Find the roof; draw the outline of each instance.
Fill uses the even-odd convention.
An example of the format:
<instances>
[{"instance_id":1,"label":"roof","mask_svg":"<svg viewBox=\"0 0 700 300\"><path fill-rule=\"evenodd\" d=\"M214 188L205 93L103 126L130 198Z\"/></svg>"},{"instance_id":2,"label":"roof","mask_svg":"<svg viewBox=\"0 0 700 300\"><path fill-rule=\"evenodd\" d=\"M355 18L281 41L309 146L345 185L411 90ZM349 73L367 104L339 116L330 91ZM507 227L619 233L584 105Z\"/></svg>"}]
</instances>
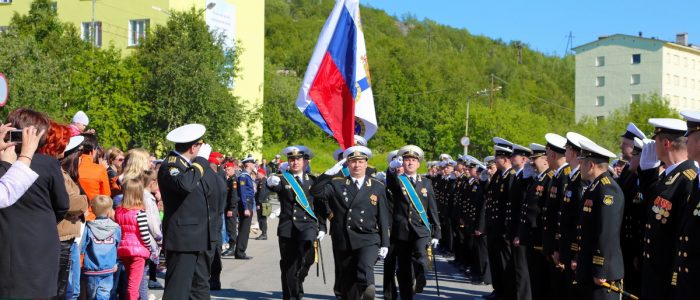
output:
<instances>
[{"instance_id":1,"label":"roof","mask_svg":"<svg viewBox=\"0 0 700 300\"><path fill-rule=\"evenodd\" d=\"M657 43L661 46L668 46L679 50L683 50L691 52L696 54L700 54L700 49L693 47L689 46L685 46L671 42L658 39L654 38L642 37L630 35L622 34L614 34L609 36L601 37L593 41L580 45L571 49L578 52L584 48L588 47L600 42L605 41L622 38L627 39L635 39L635 40L653 43Z\"/></svg>"}]
</instances>

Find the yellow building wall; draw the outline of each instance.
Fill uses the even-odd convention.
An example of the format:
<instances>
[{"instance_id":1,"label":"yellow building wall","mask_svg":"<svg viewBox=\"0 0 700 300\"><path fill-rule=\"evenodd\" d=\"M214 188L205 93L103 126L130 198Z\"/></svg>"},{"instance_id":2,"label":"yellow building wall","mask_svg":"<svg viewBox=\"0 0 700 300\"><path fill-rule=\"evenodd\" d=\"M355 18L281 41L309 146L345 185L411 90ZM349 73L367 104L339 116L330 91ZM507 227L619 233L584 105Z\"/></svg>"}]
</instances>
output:
<instances>
[{"instance_id":1,"label":"yellow building wall","mask_svg":"<svg viewBox=\"0 0 700 300\"><path fill-rule=\"evenodd\" d=\"M263 102L264 64L264 0L219 0L235 6L235 38L244 50L240 56L240 75L236 78L232 93L237 96L245 109L252 109L262 107ZM102 48L111 45L122 50L123 55L128 55L134 48L128 46L129 26L129 21L136 19L148 19L150 23L150 30L167 22L169 11L178 11L187 10L193 7L204 10L207 0L96 0L94 4L94 20L102 23ZM62 21L72 23L80 30L82 22L91 22L93 18L93 2L89 0L57 0L57 7L58 16ZM258 120L251 128L242 127L238 128L246 140L242 141L245 150L260 158L260 149L255 149L255 145L251 141L261 141L262 133L262 120ZM31 0L16 0L9 4L0 4L0 26L7 26L15 12L25 14L30 10Z\"/></svg>"}]
</instances>

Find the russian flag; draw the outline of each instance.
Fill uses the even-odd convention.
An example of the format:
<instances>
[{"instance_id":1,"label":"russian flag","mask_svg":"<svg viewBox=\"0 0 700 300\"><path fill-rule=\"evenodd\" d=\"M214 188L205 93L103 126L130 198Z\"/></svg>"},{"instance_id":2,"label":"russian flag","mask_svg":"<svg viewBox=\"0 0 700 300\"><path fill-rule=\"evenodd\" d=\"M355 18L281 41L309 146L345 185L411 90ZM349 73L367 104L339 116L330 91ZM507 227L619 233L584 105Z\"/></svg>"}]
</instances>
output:
<instances>
[{"instance_id":1,"label":"russian flag","mask_svg":"<svg viewBox=\"0 0 700 300\"><path fill-rule=\"evenodd\" d=\"M354 144L354 135L358 134L369 140L377 130L377 124L373 96L371 88L364 37L362 30L360 17L359 0L337 0L336 4L321 32L313 54L306 72L296 103L300 111L326 132L334 137L342 148L346 149Z\"/></svg>"}]
</instances>

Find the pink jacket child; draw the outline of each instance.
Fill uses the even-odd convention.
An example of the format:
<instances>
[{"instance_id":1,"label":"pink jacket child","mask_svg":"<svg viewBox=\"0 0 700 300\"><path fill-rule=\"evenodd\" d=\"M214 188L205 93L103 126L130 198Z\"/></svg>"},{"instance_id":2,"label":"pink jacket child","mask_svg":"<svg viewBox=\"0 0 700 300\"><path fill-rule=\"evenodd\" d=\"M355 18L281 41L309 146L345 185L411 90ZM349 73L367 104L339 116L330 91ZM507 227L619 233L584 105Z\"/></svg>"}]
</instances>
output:
<instances>
[{"instance_id":1,"label":"pink jacket child","mask_svg":"<svg viewBox=\"0 0 700 300\"><path fill-rule=\"evenodd\" d=\"M144 211L139 209L129 209L122 207L117 207L115 217L116 221L121 227L121 241L117 249L117 254L125 266L127 272L128 280L127 291L129 300L133 299L136 300L139 298L139 288L144 272L145 260L151 256L150 246L153 242L148 232L147 223L147 217ZM144 226L146 227L145 232L140 229Z\"/></svg>"}]
</instances>

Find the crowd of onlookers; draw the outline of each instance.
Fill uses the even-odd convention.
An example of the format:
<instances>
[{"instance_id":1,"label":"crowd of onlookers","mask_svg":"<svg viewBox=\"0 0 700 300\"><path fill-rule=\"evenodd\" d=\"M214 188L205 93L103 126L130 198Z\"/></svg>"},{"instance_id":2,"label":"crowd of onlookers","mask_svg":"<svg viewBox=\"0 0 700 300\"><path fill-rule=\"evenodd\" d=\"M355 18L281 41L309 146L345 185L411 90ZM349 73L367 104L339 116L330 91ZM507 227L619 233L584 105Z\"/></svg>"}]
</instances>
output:
<instances>
[{"instance_id":1,"label":"crowd of onlookers","mask_svg":"<svg viewBox=\"0 0 700 300\"><path fill-rule=\"evenodd\" d=\"M163 211L157 177L158 169L162 161L146 149L138 148L123 151L114 147L106 148L99 144L96 131L87 129L90 119L82 111L75 114L71 124L61 124L39 111L21 108L11 111L0 131L0 188L0 279L0 298L27 299L45 298L68 299L148 299L148 288L163 288L157 280L158 272L163 272L161 244L163 237L161 226ZM279 172L280 163L279 156L269 163L264 160L258 165L253 159L252 167L234 158L224 157L220 152L204 151L211 167L227 181L227 201L222 229L223 256L234 255L239 231L238 216L242 213L238 207L236 181L241 172L247 172L255 178L255 207L261 232L257 239L267 239L266 217L271 213L264 181L267 174ZM212 274L211 289L219 289L218 274Z\"/></svg>"}]
</instances>

